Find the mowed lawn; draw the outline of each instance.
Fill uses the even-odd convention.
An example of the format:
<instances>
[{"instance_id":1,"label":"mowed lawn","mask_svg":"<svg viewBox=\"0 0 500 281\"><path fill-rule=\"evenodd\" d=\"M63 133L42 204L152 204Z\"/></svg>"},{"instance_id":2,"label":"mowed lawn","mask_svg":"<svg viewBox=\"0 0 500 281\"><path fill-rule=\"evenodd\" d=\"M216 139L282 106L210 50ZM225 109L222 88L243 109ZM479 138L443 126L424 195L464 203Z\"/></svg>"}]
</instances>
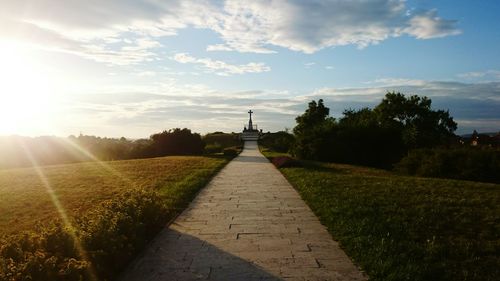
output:
<instances>
[{"instance_id":1,"label":"mowed lawn","mask_svg":"<svg viewBox=\"0 0 500 281\"><path fill-rule=\"evenodd\" d=\"M306 162L303 167L285 168L280 169L328 229L334 238L339 241L349 256L367 272L371 280L500 280L500 185L454 180L407 177L400 176L381 170L345 165Z\"/></svg>"},{"instance_id":2,"label":"mowed lawn","mask_svg":"<svg viewBox=\"0 0 500 281\"><path fill-rule=\"evenodd\" d=\"M172 196L172 202L177 197L182 196L183 188L203 184L228 161L224 158L193 156L172 156L159 158L104 162L90 162L39 167L38 171L34 168L28 168L0 170L0 234L11 234L18 231L34 229L38 223L44 224L61 218L53 198L57 198L60 205L70 218L81 214L102 202L128 190L138 187L156 189L168 199ZM52 191L54 196L49 195Z\"/></svg>"}]
</instances>

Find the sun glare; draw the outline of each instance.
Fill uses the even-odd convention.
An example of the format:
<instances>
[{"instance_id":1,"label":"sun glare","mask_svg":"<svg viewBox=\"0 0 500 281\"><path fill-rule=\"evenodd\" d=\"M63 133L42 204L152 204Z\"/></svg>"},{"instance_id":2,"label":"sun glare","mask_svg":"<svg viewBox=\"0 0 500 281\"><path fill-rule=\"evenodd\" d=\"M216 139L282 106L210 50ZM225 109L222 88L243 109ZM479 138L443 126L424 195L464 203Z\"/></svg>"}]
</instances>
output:
<instances>
[{"instance_id":1,"label":"sun glare","mask_svg":"<svg viewBox=\"0 0 500 281\"><path fill-rule=\"evenodd\" d=\"M42 65L32 56L17 46L5 44L0 42L0 75L1 79L0 88L0 134L7 134L20 133L29 135L43 132L49 125L50 121L52 92L50 84L51 80L46 70L46 67Z\"/></svg>"}]
</instances>

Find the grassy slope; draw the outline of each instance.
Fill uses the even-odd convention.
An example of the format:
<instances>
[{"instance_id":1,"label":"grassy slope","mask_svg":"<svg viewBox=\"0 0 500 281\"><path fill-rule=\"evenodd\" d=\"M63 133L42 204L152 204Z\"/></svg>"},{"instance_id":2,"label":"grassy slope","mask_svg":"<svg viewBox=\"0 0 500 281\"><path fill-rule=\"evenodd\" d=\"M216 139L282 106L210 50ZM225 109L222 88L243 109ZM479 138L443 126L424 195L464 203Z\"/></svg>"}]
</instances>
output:
<instances>
[{"instance_id":1,"label":"grassy slope","mask_svg":"<svg viewBox=\"0 0 500 281\"><path fill-rule=\"evenodd\" d=\"M397 176L385 171L346 165L311 163L301 168L285 168L280 170L296 188L304 199L327 227L336 240L340 241L346 252L367 271L372 280L496 280L500 274L500 185L453 180L406 177Z\"/></svg>"},{"instance_id":2,"label":"grassy slope","mask_svg":"<svg viewBox=\"0 0 500 281\"><path fill-rule=\"evenodd\" d=\"M77 216L103 201L135 187L154 188L167 198L171 206L179 208L187 202L198 189L202 187L214 173L227 162L224 158L171 156L159 158L105 162L101 163L91 162L41 167L41 171L46 177L55 194L70 217ZM0 235L12 233L21 230L33 229L34 225L40 222L48 222L55 218L59 217L58 213L45 186L34 168L0 170Z\"/></svg>"}]
</instances>

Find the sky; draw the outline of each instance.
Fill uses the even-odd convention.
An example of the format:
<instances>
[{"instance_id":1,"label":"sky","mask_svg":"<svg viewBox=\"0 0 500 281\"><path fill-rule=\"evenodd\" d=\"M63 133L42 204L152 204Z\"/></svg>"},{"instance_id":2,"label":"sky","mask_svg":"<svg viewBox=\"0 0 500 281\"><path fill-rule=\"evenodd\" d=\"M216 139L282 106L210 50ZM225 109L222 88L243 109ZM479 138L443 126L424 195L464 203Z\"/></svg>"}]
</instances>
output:
<instances>
[{"instance_id":1,"label":"sky","mask_svg":"<svg viewBox=\"0 0 500 281\"><path fill-rule=\"evenodd\" d=\"M98 0L0 0L0 135L51 135L64 136L81 134L114 137L142 138L166 129L184 127L203 134L216 131L240 132L248 119L247 111L252 108L254 124L267 132L294 128L296 116L304 112L309 101L323 99L332 116L339 118L345 110L376 106L388 91L428 96L433 102L433 108L448 110L458 124L457 134L469 133L475 129L481 132L500 132L500 2L495 0L474 1L470 0L417 1L385 0L222 1Z\"/></svg>"}]
</instances>

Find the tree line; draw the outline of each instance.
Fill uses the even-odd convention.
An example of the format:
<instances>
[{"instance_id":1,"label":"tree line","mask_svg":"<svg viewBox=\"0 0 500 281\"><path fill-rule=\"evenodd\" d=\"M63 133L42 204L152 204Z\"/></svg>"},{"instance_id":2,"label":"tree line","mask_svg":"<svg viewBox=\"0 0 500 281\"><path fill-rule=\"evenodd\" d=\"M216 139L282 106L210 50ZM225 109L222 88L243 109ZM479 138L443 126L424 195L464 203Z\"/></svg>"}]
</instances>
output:
<instances>
[{"instance_id":1,"label":"tree line","mask_svg":"<svg viewBox=\"0 0 500 281\"><path fill-rule=\"evenodd\" d=\"M133 140L123 138L111 138L82 135L64 138L51 136L33 137L12 136L0 137L0 169L4 168L25 167L35 165L61 164L97 160L106 161L145 158L158 157L172 155L200 155L210 151L205 150L207 146L211 147L215 146L219 148L215 153L222 152L225 148L240 145L238 134L229 134L218 132L202 136L186 128L175 128L152 134L149 138Z\"/></svg>"},{"instance_id":2,"label":"tree line","mask_svg":"<svg viewBox=\"0 0 500 281\"><path fill-rule=\"evenodd\" d=\"M262 144L276 151L287 152L300 159L334 162L369 166L387 169L394 169L409 174L479 180L496 182L500 180L500 150L493 148L464 148L460 143L460 138L454 134L457 124L448 111L431 109L432 99L415 95L407 96L398 92L388 92L379 104L373 108L346 109L338 119L331 117L329 108L325 106L323 100L311 101L304 113L296 118L296 125L293 129L293 135L286 132L270 133L263 137Z\"/></svg>"},{"instance_id":3,"label":"tree line","mask_svg":"<svg viewBox=\"0 0 500 281\"><path fill-rule=\"evenodd\" d=\"M297 124L293 130L296 140L292 152L300 158L384 167L389 167L396 162L411 149L447 145L452 141L457 125L453 120L448 111L431 109L431 100L426 97L413 96L407 97L400 93L386 93L385 98L374 108L364 108L357 110L349 109L344 111L342 117L337 120L329 116L329 109L324 105L323 100L310 102L307 111L296 118Z\"/></svg>"}]
</instances>

